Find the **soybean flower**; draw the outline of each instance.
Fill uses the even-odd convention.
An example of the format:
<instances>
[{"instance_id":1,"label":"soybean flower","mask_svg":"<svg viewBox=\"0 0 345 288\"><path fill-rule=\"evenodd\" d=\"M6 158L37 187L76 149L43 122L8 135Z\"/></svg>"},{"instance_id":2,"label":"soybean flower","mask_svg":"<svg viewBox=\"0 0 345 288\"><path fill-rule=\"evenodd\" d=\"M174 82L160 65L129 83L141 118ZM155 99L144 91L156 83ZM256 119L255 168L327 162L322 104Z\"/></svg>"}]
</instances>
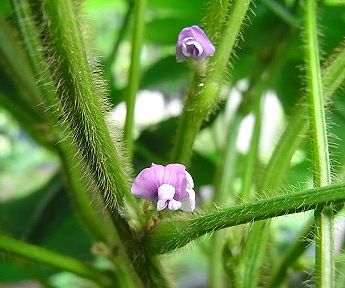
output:
<instances>
[{"instance_id":1,"label":"soybean flower","mask_svg":"<svg viewBox=\"0 0 345 288\"><path fill-rule=\"evenodd\" d=\"M201 28L195 25L182 29L178 36L176 48L176 58L178 62L181 62L191 58L195 60L202 60L209 56L213 56L215 52L215 48L207 36Z\"/></svg>"},{"instance_id":2,"label":"soybean flower","mask_svg":"<svg viewBox=\"0 0 345 288\"><path fill-rule=\"evenodd\" d=\"M193 190L194 186L193 180L191 176L186 170L184 165L180 164L170 164L166 166L152 164L151 167L143 169L137 176L132 184L131 193L136 196L144 198L152 202L156 200L156 206L158 211L162 210L166 208L170 210L177 210L179 209L190 212L195 209L195 191Z\"/></svg>"}]
</instances>

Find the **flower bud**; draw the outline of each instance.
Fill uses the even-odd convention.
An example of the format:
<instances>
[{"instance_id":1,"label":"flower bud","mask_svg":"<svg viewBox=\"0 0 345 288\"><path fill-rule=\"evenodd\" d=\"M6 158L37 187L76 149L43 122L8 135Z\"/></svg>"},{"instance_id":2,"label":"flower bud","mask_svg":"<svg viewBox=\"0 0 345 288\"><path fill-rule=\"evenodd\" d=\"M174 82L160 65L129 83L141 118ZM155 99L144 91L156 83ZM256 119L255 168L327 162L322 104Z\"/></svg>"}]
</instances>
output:
<instances>
[{"instance_id":1,"label":"flower bud","mask_svg":"<svg viewBox=\"0 0 345 288\"><path fill-rule=\"evenodd\" d=\"M210 56L213 56L215 52L215 48L207 36L201 28L195 25L182 29L178 37L176 48L176 58L177 62L181 62L190 59L198 60L202 60Z\"/></svg>"}]
</instances>

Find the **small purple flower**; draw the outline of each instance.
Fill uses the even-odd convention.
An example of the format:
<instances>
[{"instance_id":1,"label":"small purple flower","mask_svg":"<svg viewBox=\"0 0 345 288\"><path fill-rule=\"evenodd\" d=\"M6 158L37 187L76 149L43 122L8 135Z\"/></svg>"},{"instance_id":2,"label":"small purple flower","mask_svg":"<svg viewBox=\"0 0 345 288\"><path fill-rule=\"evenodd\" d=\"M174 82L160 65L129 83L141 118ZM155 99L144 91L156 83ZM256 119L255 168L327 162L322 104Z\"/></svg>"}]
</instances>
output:
<instances>
[{"instance_id":1,"label":"small purple flower","mask_svg":"<svg viewBox=\"0 0 345 288\"><path fill-rule=\"evenodd\" d=\"M195 25L182 29L178 37L176 48L176 56L177 62L181 62L187 60L188 58L192 58L198 60L202 60L209 56L213 56L215 52L215 48L207 36L201 28Z\"/></svg>"},{"instance_id":2,"label":"small purple flower","mask_svg":"<svg viewBox=\"0 0 345 288\"><path fill-rule=\"evenodd\" d=\"M185 170L185 166L181 164L170 164L166 166L153 164L150 168L143 169L137 176L132 184L131 193L136 196L144 198L150 201L157 201L157 210L160 211L166 208L170 210L177 210L179 209L190 212L195 209L195 191L193 190L194 186L193 180L190 174Z\"/></svg>"}]
</instances>

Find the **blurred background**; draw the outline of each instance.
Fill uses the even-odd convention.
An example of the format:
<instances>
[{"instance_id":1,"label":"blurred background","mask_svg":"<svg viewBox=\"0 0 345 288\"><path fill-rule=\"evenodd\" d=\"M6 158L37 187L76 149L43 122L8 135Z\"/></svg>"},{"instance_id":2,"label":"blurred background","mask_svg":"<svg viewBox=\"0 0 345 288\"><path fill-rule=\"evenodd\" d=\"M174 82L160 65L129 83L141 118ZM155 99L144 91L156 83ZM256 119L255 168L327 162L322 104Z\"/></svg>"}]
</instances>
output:
<instances>
[{"instance_id":1,"label":"blurred background","mask_svg":"<svg viewBox=\"0 0 345 288\"><path fill-rule=\"evenodd\" d=\"M274 1L255 1L232 61L229 76L222 92L223 101L218 111L213 114L197 136L191 169L196 185L199 205L207 203L212 197L216 167L226 141L226 132L239 114L243 116L235 138L237 163L234 172L232 187L234 191L239 189L244 157L248 151L254 123L251 98L246 96L250 88L262 78L278 46L285 45L284 52L277 61L281 61L279 70L266 85L261 101L262 121L257 170L259 177L293 111L294 106L303 93L303 43L300 31L301 10L296 0ZM91 253L92 239L74 211L61 175L59 158L55 151L41 144L26 122L26 107L18 104L15 98L26 89L13 75L2 49L0 55L0 230L17 237L87 261L96 261L98 265L106 265L101 258L94 258ZM175 63L175 46L177 35L182 28L195 24L202 26L202 18L207 1L149 0L146 15L145 41L142 53L142 64L140 90L137 96L135 115L135 132L136 136L134 164L136 172L152 163L166 163L172 146L177 116L181 113L184 96L192 80L192 74L186 63ZM86 33L87 44L103 65L103 76L107 80L112 111L107 117L113 123L123 127L126 110L124 102L129 67L133 4L131 0L85 0L81 7L83 21L82 26ZM61 272L0 253L0 287L95 287L90 283L70 273ZM172 278L176 279L178 287L207 287L207 256L208 237L204 237L181 251L165 255L163 262ZM336 181L344 181L345 165L345 92L340 90L329 107L328 117L333 173ZM320 5L319 18L323 60L327 58L344 39L345 23L345 3L340 0L323 0ZM284 185L285 189L308 188L312 186L310 163L309 143L307 138L293 157ZM276 233L273 237L277 244L273 255L280 255L295 238L307 220L308 212L296 215L280 217L274 224ZM290 287L296 287L313 271L313 244L296 264L290 278ZM18 50L22 49L9 0L1 0L0 5L1 23L6 22ZM344 252L344 216L339 215L336 224L336 249ZM48 134L43 123L38 122L31 125L42 125L42 134ZM339 254L339 262L345 263L344 253ZM340 276L344 278L344 268ZM280 6L271 4L276 1ZM286 9L281 12L277 7Z\"/></svg>"}]
</instances>

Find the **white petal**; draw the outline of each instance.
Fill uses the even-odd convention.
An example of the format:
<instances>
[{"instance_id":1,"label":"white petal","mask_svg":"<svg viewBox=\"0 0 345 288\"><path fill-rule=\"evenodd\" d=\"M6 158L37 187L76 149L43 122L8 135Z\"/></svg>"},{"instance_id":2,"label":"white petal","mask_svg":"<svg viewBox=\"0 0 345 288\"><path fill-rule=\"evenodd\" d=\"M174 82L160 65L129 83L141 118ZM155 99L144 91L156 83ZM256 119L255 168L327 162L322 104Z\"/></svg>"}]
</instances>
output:
<instances>
[{"instance_id":1,"label":"white petal","mask_svg":"<svg viewBox=\"0 0 345 288\"><path fill-rule=\"evenodd\" d=\"M182 205L181 202L173 199L171 199L170 201L169 199L168 209L171 210L176 210L180 209Z\"/></svg>"},{"instance_id":2,"label":"white petal","mask_svg":"<svg viewBox=\"0 0 345 288\"><path fill-rule=\"evenodd\" d=\"M191 175L186 171L184 172L186 173L187 187L185 188L189 189L193 189L194 187L194 182Z\"/></svg>"},{"instance_id":3,"label":"white petal","mask_svg":"<svg viewBox=\"0 0 345 288\"><path fill-rule=\"evenodd\" d=\"M195 191L192 189L186 189L187 194L188 192L189 197L181 201L182 206L181 207L182 210L190 212L194 211L195 207Z\"/></svg>"},{"instance_id":4,"label":"white petal","mask_svg":"<svg viewBox=\"0 0 345 288\"><path fill-rule=\"evenodd\" d=\"M175 187L169 184L162 184L158 189L158 199L161 200L168 200L173 199L173 198L175 194Z\"/></svg>"},{"instance_id":5,"label":"white petal","mask_svg":"<svg viewBox=\"0 0 345 288\"><path fill-rule=\"evenodd\" d=\"M182 52L184 56L188 57L192 55L188 52L186 44L183 42L182 41L182 45L181 49L182 47Z\"/></svg>"},{"instance_id":6,"label":"white petal","mask_svg":"<svg viewBox=\"0 0 345 288\"><path fill-rule=\"evenodd\" d=\"M160 211L166 208L167 206L167 201L165 200L158 200L157 203L157 211Z\"/></svg>"}]
</instances>

